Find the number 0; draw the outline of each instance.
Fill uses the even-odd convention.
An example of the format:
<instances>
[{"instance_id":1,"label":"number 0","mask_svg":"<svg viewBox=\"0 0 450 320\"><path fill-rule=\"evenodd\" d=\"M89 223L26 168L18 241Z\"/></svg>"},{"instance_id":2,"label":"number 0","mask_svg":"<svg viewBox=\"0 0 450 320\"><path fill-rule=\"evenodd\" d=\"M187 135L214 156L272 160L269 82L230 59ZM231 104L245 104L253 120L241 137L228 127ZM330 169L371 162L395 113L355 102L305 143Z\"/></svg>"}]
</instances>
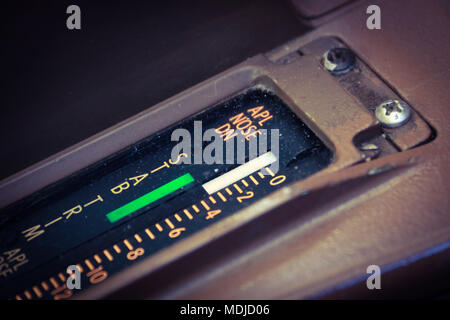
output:
<instances>
[{"instance_id":1,"label":"number 0","mask_svg":"<svg viewBox=\"0 0 450 320\"><path fill-rule=\"evenodd\" d=\"M285 181L286 177L285 175L280 175L275 177L270 180L270 185L274 186L280 184Z\"/></svg>"}]
</instances>

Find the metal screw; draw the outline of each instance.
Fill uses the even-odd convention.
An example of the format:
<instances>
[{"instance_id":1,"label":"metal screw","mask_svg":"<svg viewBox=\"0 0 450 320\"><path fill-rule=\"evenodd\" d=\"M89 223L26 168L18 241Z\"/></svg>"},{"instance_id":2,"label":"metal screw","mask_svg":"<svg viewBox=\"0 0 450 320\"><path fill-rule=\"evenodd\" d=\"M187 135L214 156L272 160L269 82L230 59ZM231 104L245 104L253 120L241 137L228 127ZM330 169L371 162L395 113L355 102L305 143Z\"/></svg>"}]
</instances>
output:
<instances>
[{"instance_id":1,"label":"metal screw","mask_svg":"<svg viewBox=\"0 0 450 320\"><path fill-rule=\"evenodd\" d=\"M339 75L344 74L352 70L356 62L356 58L353 52L346 48L341 48L337 47L331 49L324 53L323 57L324 59L324 66L331 74L335 75Z\"/></svg>"},{"instance_id":2,"label":"metal screw","mask_svg":"<svg viewBox=\"0 0 450 320\"><path fill-rule=\"evenodd\" d=\"M399 127L405 124L410 119L411 113L411 109L407 103L401 100L388 100L376 107L375 111L375 115L378 121L384 126L390 128L394 128Z\"/></svg>"}]
</instances>

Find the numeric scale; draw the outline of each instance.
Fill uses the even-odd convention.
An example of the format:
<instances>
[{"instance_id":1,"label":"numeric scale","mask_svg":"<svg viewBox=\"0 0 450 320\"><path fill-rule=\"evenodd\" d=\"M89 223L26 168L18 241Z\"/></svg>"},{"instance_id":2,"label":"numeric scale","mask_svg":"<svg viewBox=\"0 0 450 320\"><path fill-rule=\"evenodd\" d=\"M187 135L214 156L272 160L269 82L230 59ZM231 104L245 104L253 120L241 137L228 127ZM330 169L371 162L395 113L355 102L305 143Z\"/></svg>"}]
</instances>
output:
<instances>
[{"instance_id":1,"label":"numeric scale","mask_svg":"<svg viewBox=\"0 0 450 320\"><path fill-rule=\"evenodd\" d=\"M381 128L373 113L374 106L389 99L399 99L398 95L357 57L353 69L346 74L333 75L323 68L323 54L332 48L345 46L334 38L324 37L312 41L306 38L287 47L282 46L264 55L258 55L86 141L1 182L0 188L0 298L21 300L74 298L78 296L100 298L127 285L131 280L149 276L157 269L214 241L238 226L269 213L274 220L277 211L268 211L313 188L317 190L328 185L334 174L353 165L370 160L358 146L366 143L379 145L379 157L403 151L426 142L431 136L430 126L413 110L409 123L400 128L392 129ZM231 156L210 151L214 138L201 139L208 130L220 136L223 145L234 140ZM66 284L75 276L66 270L70 265L80 273L81 289L69 289ZM205 151L221 163L205 162ZM257 152L250 156L253 141L258 141ZM190 143L180 143L183 133L191 138ZM244 158L238 151L238 145L244 146ZM266 147L259 146L259 141L267 141ZM288 189L290 197L281 195Z\"/></svg>"},{"instance_id":2,"label":"numeric scale","mask_svg":"<svg viewBox=\"0 0 450 320\"><path fill-rule=\"evenodd\" d=\"M67 287L67 281L75 281L76 273L66 273L67 266L75 266L81 276L81 288L85 289L100 283L139 260L153 254L258 200L285 184L306 177L328 165L332 158L331 152L279 97L269 91L251 88L234 97L142 141L76 174L42 194L36 194L5 209L10 218L1 233L3 267L1 293L3 298L28 299L63 299L71 297L81 291ZM224 143L233 139L232 160L225 151L223 160L216 163L182 163L183 158L191 158L195 150L183 150L171 158L171 154L178 142L171 139L174 132L181 129L194 136L195 125L201 123L204 130L213 129ZM239 143L248 150L257 130L260 136L270 142L269 149L239 164ZM294 147L288 147L292 140L297 141ZM22 219L14 219L18 214Z\"/></svg>"}]
</instances>

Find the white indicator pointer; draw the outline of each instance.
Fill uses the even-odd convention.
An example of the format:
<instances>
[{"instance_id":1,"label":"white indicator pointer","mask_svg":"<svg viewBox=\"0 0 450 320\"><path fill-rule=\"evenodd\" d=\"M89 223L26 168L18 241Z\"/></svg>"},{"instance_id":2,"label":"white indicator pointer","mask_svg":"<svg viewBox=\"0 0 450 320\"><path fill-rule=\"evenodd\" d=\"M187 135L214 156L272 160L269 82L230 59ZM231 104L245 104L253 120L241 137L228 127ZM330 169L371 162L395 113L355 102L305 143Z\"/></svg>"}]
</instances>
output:
<instances>
[{"instance_id":1,"label":"white indicator pointer","mask_svg":"<svg viewBox=\"0 0 450 320\"><path fill-rule=\"evenodd\" d=\"M263 168L273 163L277 160L276 156L270 151L266 153L245 163L230 171L214 179L207 182L202 185L208 194L212 194L230 185Z\"/></svg>"}]
</instances>

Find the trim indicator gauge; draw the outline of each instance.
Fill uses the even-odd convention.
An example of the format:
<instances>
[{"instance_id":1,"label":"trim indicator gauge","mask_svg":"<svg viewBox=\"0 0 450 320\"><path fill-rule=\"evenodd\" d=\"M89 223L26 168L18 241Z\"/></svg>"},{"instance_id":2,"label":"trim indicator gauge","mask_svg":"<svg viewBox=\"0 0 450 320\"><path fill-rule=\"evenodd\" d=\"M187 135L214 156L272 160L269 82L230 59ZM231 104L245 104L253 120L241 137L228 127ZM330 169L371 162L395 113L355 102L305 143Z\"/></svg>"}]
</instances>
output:
<instances>
[{"instance_id":1,"label":"trim indicator gauge","mask_svg":"<svg viewBox=\"0 0 450 320\"><path fill-rule=\"evenodd\" d=\"M276 94L257 85L167 128L101 161L31 195L3 209L0 213L0 297L14 299L63 299L72 297L85 289L108 280L111 276L121 272L134 263L152 255L228 216L235 214L278 189L311 175L329 165L332 160L332 152L325 145ZM75 275L66 272L68 266L76 266L80 274L81 290L68 288L66 281Z\"/></svg>"}]
</instances>

